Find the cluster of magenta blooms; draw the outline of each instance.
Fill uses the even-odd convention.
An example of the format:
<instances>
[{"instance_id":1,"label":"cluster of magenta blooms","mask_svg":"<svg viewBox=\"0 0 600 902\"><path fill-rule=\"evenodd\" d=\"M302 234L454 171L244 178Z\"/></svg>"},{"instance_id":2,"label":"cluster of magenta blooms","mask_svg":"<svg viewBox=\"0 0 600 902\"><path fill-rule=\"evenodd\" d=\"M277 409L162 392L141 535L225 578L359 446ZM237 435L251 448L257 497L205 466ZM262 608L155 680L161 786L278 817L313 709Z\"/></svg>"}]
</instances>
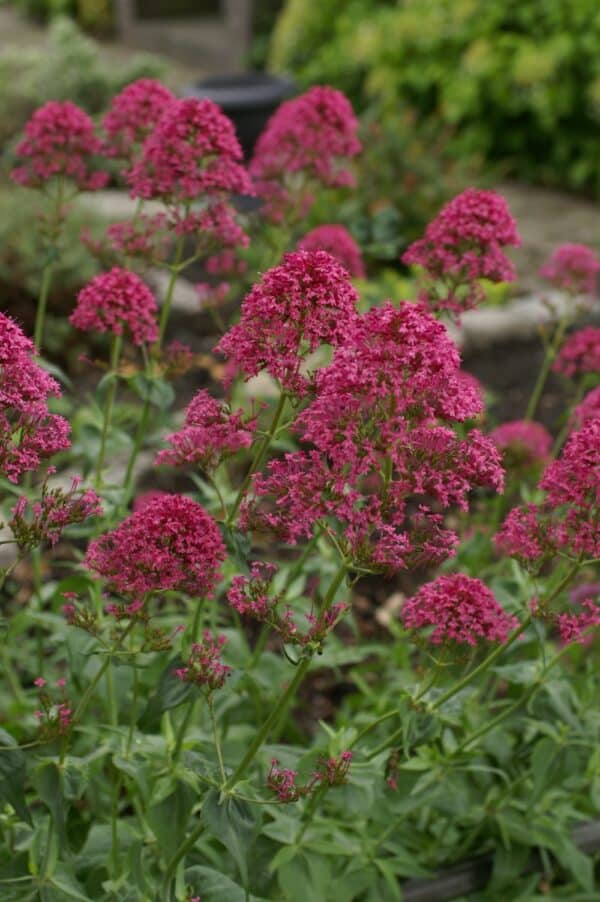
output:
<instances>
[{"instance_id":1,"label":"cluster of magenta blooms","mask_svg":"<svg viewBox=\"0 0 600 902\"><path fill-rule=\"evenodd\" d=\"M223 335L215 350L225 358L225 395L233 382L269 373L293 415L289 425L299 448L275 457L253 475L235 513L241 531L268 533L290 546L309 541L318 533L328 538L356 575L377 573L389 578L401 570L437 566L454 554L460 538L444 516L451 509L467 510L473 489L503 491L503 455L514 449L544 469L538 485L545 500L510 511L495 540L499 550L532 565L566 552L578 559L599 559L600 388L592 390L573 412L571 434L559 459L550 460L552 439L541 424L525 420L503 425L487 436L474 425L484 408L481 387L462 369L459 353L440 317L459 315L482 300L481 280L512 281L516 274L503 248L520 244L516 226L503 198L492 191L469 189L449 202L402 259L420 267L421 291L416 302L384 303L360 314L354 278L365 275L359 247L344 227L332 223L311 231L252 287L242 303L239 321ZM169 250L164 236L192 236L216 272L239 267L235 251L248 243L231 202L231 194L259 194L273 224L305 214L319 186L352 185L351 158L360 152L356 118L344 95L322 86L284 104L270 121L247 170L231 123L210 100L177 99L162 85L146 80L132 84L113 100L99 136L87 115L71 103L48 103L29 122L14 178L27 187L42 188L59 178L75 189L93 190L107 183L103 160L117 160L134 199L162 201L165 211L107 228L105 246L132 259L158 260ZM154 599L171 590L193 598L213 598L227 552L218 523L198 502L180 494L157 492L137 501L119 525L89 542L83 564L104 583L109 616L149 625ZM69 445L69 423L48 410L48 398L60 394L58 385L36 361L36 349L15 322L0 313L0 471L14 483ZM406 630L448 646L504 642L518 625L480 579L454 573L425 584L402 608ZM202 389L189 404L182 429L167 436L155 464L197 469L210 476L228 458L264 440L258 432L259 407L234 410ZM69 321L80 331L108 333L142 348L160 340L159 308L153 293L137 273L115 265L81 290ZM248 575L234 575L225 597L238 614L266 624L286 643L318 649L348 609L347 602L334 603L300 623L273 586L278 567L270 561L254 561ZM56 543L67 526L101 514L101 498L75 481L69 491L44 489L38 503L17 500L10 525L20 550ZM600 262L592 249L564 244L542 271L554 284L576 295L594 293ZM206 632L176 675L211 694L223 686L231 669L222 661L224 638ZM553 365L567 376L600 372L600 329L589 327L571 335ZM295 785L296 774L272 764L268 783L281 801L294 801L324 781L336 786L347 778L350 752L324 764L307 788ZM568 642L600 623L600 610L592 598L584 598L579 613L533 612L553 619ZM93 632L100 628L82 600L69 597L64 613L70 623ZM60 729L64 731L66 702L61 701Z\"/></svg>"}]
</instances>

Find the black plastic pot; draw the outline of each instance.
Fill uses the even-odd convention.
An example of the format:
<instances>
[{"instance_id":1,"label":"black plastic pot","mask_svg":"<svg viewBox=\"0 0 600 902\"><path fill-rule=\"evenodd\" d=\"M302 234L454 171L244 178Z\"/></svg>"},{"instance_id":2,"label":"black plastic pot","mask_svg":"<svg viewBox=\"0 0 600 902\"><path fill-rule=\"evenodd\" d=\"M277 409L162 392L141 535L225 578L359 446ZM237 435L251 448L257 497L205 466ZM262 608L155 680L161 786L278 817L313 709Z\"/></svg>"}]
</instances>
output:
<instances>
[{"instance_id":1,"label":"black plastic pot","mask_svg":"<svg viewBox=\"0 0 600 902\"><path fill-rule=\"evenodd\" d=\"M242 73L205 78L185 87L183 93L185 97L208 98L218 104L233 121L246 158L250 158L257 140L271 115L284 100L292 96L297 90L296 84L289 78L262 73Z\"/></svg>"}]
</instances>

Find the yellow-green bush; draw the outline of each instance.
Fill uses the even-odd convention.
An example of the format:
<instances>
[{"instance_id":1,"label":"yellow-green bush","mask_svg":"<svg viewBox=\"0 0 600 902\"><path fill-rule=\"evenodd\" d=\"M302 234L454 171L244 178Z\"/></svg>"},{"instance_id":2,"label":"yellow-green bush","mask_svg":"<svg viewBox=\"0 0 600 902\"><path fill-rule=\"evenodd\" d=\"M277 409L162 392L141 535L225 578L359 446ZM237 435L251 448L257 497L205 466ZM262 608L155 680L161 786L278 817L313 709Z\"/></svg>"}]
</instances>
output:
<instances>
[{"instance_id":1,"label":"yellow-green bush","mask_svg":"<svg viewBox=\"0 0 600 902\"><path fill-rule=\"evenodd\" d=\"M503 0L499 2L476 0L402 0L396 3L361 0L307 4L300 0L289 0L274 33L270 57L273 68L291 71L302 83L329 82L345 90L359 107L375 101L389 108L411 106L421 119L435 116L455 128L454 145L457 153L479 153L528 179L589 189L600 195L600 167L597 148L600 135L600 4L595 0Z\"/></svg>"}]
</instances>

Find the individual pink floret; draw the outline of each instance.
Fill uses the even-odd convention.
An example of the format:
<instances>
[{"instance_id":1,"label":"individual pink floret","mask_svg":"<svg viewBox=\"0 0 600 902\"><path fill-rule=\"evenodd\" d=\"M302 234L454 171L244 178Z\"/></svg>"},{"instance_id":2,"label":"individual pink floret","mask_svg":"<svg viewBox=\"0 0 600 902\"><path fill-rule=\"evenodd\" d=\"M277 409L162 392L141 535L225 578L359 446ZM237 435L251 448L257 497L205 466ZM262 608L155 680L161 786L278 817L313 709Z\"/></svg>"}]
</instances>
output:
<instances>
[{"instance_id":1,"label":"individual pink floret","mask_svg":"<svg viewBox=\"0 0 600 902\"><path fill-rule=\"evenodd\" d=\"M181 430L166 436L166 441L171 445L170 449L159 452L156 458L156 465L167 464L173 466L182 466L188 464L196 464L208 471L214 470L225 456L230 455L252 444L256 420L245 420L243 411L230 412L223 404L215 399L205 390L200 390L189 404L185 416L185 424Z\"/></svg>"},{"instance_id":2,"label":"individual pink floret","mask_svg":"<svg viewBox=\"0 0 600 902\"><path fill-rule=\"evenodd\" d=\"M170 103L153 131L143 144L140 156L136 160L127 176L132 196L147 199L159 199L168 204L185 204L205 195L220 195L232 193L249 194L254 193L249 177L241 162L242 152L232 123L212 100L188 98L175 100Z\"/></svg>"},{"instance_id":3,"label":"individual pink floret","mask_svg":"<svg viewBox=\"0 0 600 902\"><path fill-rule=\"evenodd\" d=\"M421 588L414 597L407 600L402 610L402 618L406 629L417 630L434 627L428 639L435 644L453 642L475 646L480 640L504 643L511 631L519 625L516 618L506 613L492 593L480 580L460 574L453 574L448 576L441 576Z\"/></svg>"},{"instance_id":4,"label":"individual pink floret","mask_svg":"<svg viewBox=\"0 0 600 902\"><path fill-rule=\"evenodd\" d=\"M511 282L515 280L514 266L502 251L504 246L518 246L521 239L504 197L492 191L469 188L450 201L427 227L423 238L413 243L402 256L403 263L422 266L430 282L422 293L423 300L434 310L446 310L456 313L471 309L483 299L483 291L476 281L483 278L493 282Z\"/></svg>"},{"instance_id":5,"label":"individual pink floret","mask_svg":"<svg viewBox=\"0 0 600 902\"><path fill-rule=\"evenodd\" d=\"M103 128L108 138L108 151L110 155L129 159L134 155L140 145L151 133L168 106L175 98L171 91L157 80L149 78L141 78L129 84L112 99L109 109L103 119Z\"/></svg>"},{"instance_id":6,"label":"individual pink floret","mask_svg":"<svg viewBox=\"0 0 600 902\"><path fill-rule=\"evenodd\" d=\"M600 260L595 252L586 245L574 243L565 243L554 250L552 254L540 270L540 275L557 287L574 294L580 294L595 295L597 288L597 281L600 270Z\"/></svg>"},{"instance_id":7,"label":"individual pink floret","mask_svg":"<svg viewBox=\"0 0 600 902\"><path fill-rule=\"evenodd\" d=\"M220 566L225 557L225 550L219 529L211 516L196 502L184 496L164 493L156 497L128 517L116 528L91 542L86 553L85 565L106 580L108 587L118 593L140 599L149 593L173 590L197 597L212 595L216 583L220 577Z\"/></svg>"},{"instance_id":8,"label":"individual pink floret","mask_svg":"<svg viewBox=\"0 0 600 902\"><path fill-rule=\"evenodd\" d=\"M70 102L50 101L36 111L25 127L25 138L17 147L17 156L23 158L23 165L13 170L10 176L18 183L31 188L43 188L50 179L61 177L73 182L81 189L97 190L105 186L109 177L107 173L98 170L94 157L101 152L101 144L95 134L93 121L82 109Z\"/></svg>"},{"instance_id":9,"label":"individual pink floret","mask_svg":"<svg viewBox=\"0 0 600 902\"><path fill-rule=\"evenodd\" d=\"M347 271L352 278L365 278L365 269L360 248L348 230L340 225L322 225L308 232L298 243L298 250L312 251L323 250L332 255Z\"/></svg>"},{"instance_id":10,"label":"individual pink floret","mask_svg":"<svg viewBox=\"0 0 600 902\"><path fill-rule=\"evenodd\" d=\"M565 341L553 365L554 370L570 378L587 373L600 373L600 328L590 326L575 332Z\"/></svg>"},{"instance_id":11,"label":"individual pink floret","mask_svg":"<svg viewBox=\"0 0 600 902\"><path fill-rule=\"evenodd\" d=\"M518 420L501 424L490 433L490 438L503 453L510 452L512 456L525 463L530 464L547 460L552 447L552 437L542 424L526 420Z\"/></svg>"},{"instance_id":12,"label":"individual pink floret","mask_svg":"<svg viewBox=\"0 0 600 902\"><path fill-rule=\"evenodd\" d=\"M127 335L137 345L155 341L158 337L157 313L158 309L154 296L148 287L135 273L115 266L110 272L99 274L79 292L76 307L70 317L71 324L82 331L110 332L114 335Z\"/></svg>"},{"instance_id":13,"label":"individual pink floret","mask_svg":"<svg viewBox=\"0 0 600 902\"><path fill-rule=\"evenodd\" d=\"M338 346L348 342L357 320L357 295L349 280L348 274L332 256L324 251L297 251L285 255L281 264L269 270L251 290L242 303L240 322L234 326L223 336L216 349L230 359L231 363L249 379L265 368L288 391L303 394L309 389L310 379L301 372L306 356L324 344Z\"/></svg>"}]
</instances>

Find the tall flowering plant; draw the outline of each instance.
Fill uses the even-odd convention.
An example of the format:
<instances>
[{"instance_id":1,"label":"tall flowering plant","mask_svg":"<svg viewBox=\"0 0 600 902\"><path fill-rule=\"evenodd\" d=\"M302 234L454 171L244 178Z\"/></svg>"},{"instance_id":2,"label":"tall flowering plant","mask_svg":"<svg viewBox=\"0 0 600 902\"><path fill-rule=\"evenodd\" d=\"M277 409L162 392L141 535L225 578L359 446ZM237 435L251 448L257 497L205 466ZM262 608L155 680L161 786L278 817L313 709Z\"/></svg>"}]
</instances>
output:
<instances>
[{"instance_id":1,"label":"tall flowering plant","mask_svg":"<svg viewBox=\"0 0 600 902\"><path fill-rule=\"evenodd\" d=\"M530 787L535 839L589 892L589 860L575 849L572 866L562 852L571 818L588 816L594 803L572 772L593 773L592 717L573 689L567 702L557 664L567 659L591 687L590 649L600 623L597 587L600 450L593 394L576 407L563 450L531 415L486 433L482 390L462 369L460 354L439 314L461 312L481 300L481 280L513 275L502 249L519 238L503 198L473 189L452 201L409 254L423 269L422 295L414 302L395 298L363 312L351 276L362 275L356 248L339 229L308 235L259 276L214 350L221 360L210 388L199 386L180 417L168 413L191 355L179 346L164 348L174 287L185 266L183 238L193 239L193 257L230 251L236 227L231 195L251 189L232 126L209 102L177 101L161 86L143 81L116 98L104 121L104 154L120 159L135 198L162 203L160 219L151 221L140 206L113 246L118 258L76 297L69 323L105 351L99 390L74 413L72 440L59 385L43 368L33 343L9 316L0 315L0 467L4 530L2 567L5 718L0 733L0 880L9 898L327 899L332 879L340 899L398 898L397 881L473 852L487 818L486 842L505 856L496 834L527 843L516 785ZM353 113L340 93L320 87L282 107L263 135L250 171L272 217L310 196L317 186L350 182L347 160L358 152ZM155 226L173 239L169 286L162 308L136 268L134 245L154 259ZM553 346L559 366L594 371L594 338L586 331ZM391 617L385 603L365 633L360 616L370 586L377 597L391 585L401 605ZM563 751L571 796L559 811L563 833L547 820L547 805L561 795ZM505 507L498 507L507 469L512 485ZM31 132L31 160L48 150ZM561 780L552 785L546 761L553 756ZM76 460L85 477L69 472Z\"/></svg>"}]
</instances>

